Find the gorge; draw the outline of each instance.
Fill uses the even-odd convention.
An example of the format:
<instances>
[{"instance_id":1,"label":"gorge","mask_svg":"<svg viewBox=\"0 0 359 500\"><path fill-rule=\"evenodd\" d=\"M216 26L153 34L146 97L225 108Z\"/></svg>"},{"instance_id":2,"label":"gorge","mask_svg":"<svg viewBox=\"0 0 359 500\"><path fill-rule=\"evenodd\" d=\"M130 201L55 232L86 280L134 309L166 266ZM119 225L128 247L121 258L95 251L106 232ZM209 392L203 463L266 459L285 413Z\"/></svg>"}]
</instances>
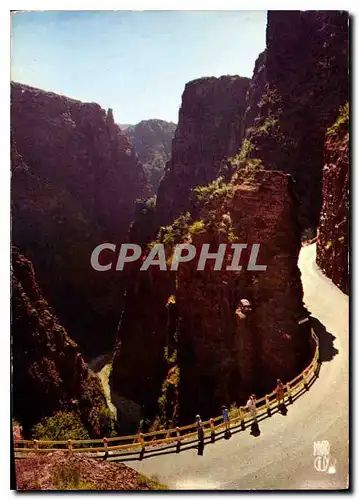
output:
<instances>
[{"instance_id":1,"label":"gorge","mask_svg":"<svg viewBox=\"0 0 359 500\"><path fill-rule=\"evenodd\" d=\"M297 263L303 234L318 235L318 264L341 290L348 294L348 188L349 184L348 121L348 13L337 11L269 11L267 20L266 49L258 56L251 79L235 75L199 78L185 84L177 127L170 127L172 146L168 153L168 134L161 159L169 158L163 172L151 150L142 165L137 154L133 128L124 132L114 123L113 111L14 82L11 87L12 165L13 322L14 412L28 430L41 418L61 409L71 410L71 399L79 399L81 416L91 435L100 436L108 422L100 419L107 400L85 361L106 352L112 355L110 382L116 401L119 433L136 433L141 417L153 429L192 422L198 412L204 419L218 415L222 405L243 405L251 393L262 395L273 390L278 378L287 382L306 367L313 353L309 323L300 321L310 313L304 307L300 272ZM205 244L210 253L224 247L223 262L231 264L231 245L248 244L242 251L242 270L214 269L213 259L198 270L198 257ZM123 245L139 245L142 253L117 273L115 264L103 273L91 267L91 254L97 246L113 244L97 258L103 267L118 260ZM143 272L140 267L156 245L162 245L166 253L165 270L153 265ZM182 262L171 272L172 256L177 245L190 245L197 251L193 259ZM261 245L256 264L267 269L248 269L253 245ZM31 402L24 394L34 393L41 411L28 413ZM90 390L93 412L92 416L86 395Z\"/></svg>"}]
</instances>

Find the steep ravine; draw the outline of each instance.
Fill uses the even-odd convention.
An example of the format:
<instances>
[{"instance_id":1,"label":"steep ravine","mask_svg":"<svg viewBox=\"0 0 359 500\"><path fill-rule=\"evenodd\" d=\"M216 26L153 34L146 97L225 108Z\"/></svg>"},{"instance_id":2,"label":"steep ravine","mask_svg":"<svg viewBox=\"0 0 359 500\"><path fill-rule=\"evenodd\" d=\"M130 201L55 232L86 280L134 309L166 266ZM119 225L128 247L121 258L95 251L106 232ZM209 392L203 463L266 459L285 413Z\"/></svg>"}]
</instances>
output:
<instances>
[{"instance_id":1,"label":"steep ravine","mask_svg":"<svg viewBox=\"0 0 359 500\"><path fill-rule=\"evenodd\" d=\"M28 394L35 392L35 401L45 392L43 409L30 408L28 425L60 408L68 408L73 397L85 399L80 412L85 423L95 437L102 432L100 413L90 416L90 399L98 409L107 403L117 414L121 434L136 433L141 416L151 421L153 428L192 422L198 412L204 418L218 415L222 404L244 404L250 392L260 396L272 390L278 377L287 382L306 366L312 354L309 325L299 321L309 313L304 307L301 278L297 263L304 229L315 232L319 222L317 263L339 288L348 293L348 114L342 106L348 99L348 14L340 11L300 12L268 12L266 49L258 56L252 80L236 76L202 78L186 83L171 152L155 197L145 200L150 194L143 169L128 138L113 121L112 110L18 84L12 84L12 196L13 242L25 257L16 252L15 264L28 270L20 278L14 273L15 324L13 328L16 401L16 412L23 415L31 405ZM141 262L133 262L122 272L98 273L89 264L92 249L105 240L117 244L128 241L142 245L144 257L154 243L164 243L169 262L176 243L192 243L199 252L205 242L213 253L220 244L245 243L249 247L243 251L242 270L213 270L213 260L201 272L196 269L197 259L180 265L178 271L139 270ZM267 265L265 272L246 269L252 244L261 244L257 263ZM98 376L87 376L88 368L80 351L91 361ZM75 349L81 372L67 350ZM65 330L71 332L79 347L69 340ZM39 287L27 258L34 263ZM227 246L224 262L229 263L231 254ZM40 287L53 309L43 299Z\"/></svg>"},{"instance_id":2,"label":"steep ravine","mask_svg":"<svg viewBox=\"0 0 359 500\"><path fill-rule=\"evenodd\" d=\"M93 438L101 437L109 431L109 426L106 400L97 377L89 369L75 342L70 338L44 297L36 281L34 270L31 262L14 249L12 255L12 307L11 311L12 339L13 384L12 388L13 398L12 415L22 423L26 437L31 428L44 417L50 416L59 410L70 412L78 410L84 425ZM76 400L78 406L73 406Z\"/></svg>"},{"instance_id":3,"label":"steep ravine","mask_svg":"<svg viewBox=\"0 0 359 500\"><path fill-rule=\"evenodd\" d=\"M116 406L112 402L113 398L111 394L111 390L109 380L112 367L111 358L112 360L112 353L108 354L104 354L100 355L93 359L88 363L89 368L96 374L99 379L103 391L106 398L107 404L113 415L116 420L117 418L117 410Z\"/></svg>"},{"instance_id":4,"label":"steep ravine","mask_svg":"<svg viewBox=\"0 0 359 500\"><path fill-rule=\"evenodd\" d=\"M176 243L193 241L198 248L205 242L214 250L222 242L261 243L260 261L268 265L264 273L212 271L210 266L203 272L195 271L195 262L181 264L178 273L162 273L154 269L145 274L132 265L123 319L118 334L113 363L112 386L146 416L159 416L160 423L167 425L192 421L198 411L203 417L219 414L221 404L242 404L251 392L262 393L273 389L277 377L288 380L301 370L311 356L310 333L306 323L298 323L307 313L303 306L301 281L297 263L303 229L316 230L321 206L323 151L326 130L333 122L348 93L348 14L340 11L302 12L270 12L268 14L266 49L258 58L251 81L239 77L203 78L187 83L183 94L178 124L172 146L172 156L159 187L156 206L143 205L141 217L137 218L133 227L145 253L151 240L163 242L170 251Z\"/></svg>"}]
</instances>

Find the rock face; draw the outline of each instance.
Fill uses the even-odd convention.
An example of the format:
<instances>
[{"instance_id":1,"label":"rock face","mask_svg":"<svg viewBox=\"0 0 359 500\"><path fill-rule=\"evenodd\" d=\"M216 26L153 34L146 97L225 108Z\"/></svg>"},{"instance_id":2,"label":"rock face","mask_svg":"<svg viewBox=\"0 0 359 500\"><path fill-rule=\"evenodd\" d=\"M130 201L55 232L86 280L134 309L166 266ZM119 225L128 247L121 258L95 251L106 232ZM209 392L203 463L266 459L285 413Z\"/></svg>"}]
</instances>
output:
<instances>
[{"instance_id":1,"label":"rock face","mask_svg":"<svg viewBox=\"0 0 359 500\"><path fill-rule=\"evenodd\" d=\"M223 187L214 201L207 201L201 213L202 229L198 229L198 222L189 227L190 238L199 251L203 243L210 243L210 251L217 252L219 244L234 241L251 245L258 242L261 246L257 264L268 265L265 271L247 271L248 250L244 251L241 271L214 271L214 261L210 261L203 272L196 269L197 260L180 265L177 280L176 302L177 310L179 385L179 412L181 421L190 421L198 411L204 417L219 415L221 404L244 404L250 393L264 394L274 390L277 377L289 382L307 363L310 355L310 335L308 324L298 325L298 320L305 314L302 298L302 289L297 262L300 246L300 231L296 218L296 201L292 194L292 180L286 173L261 171L255 174L250 182L236 179L229 185ZM229 265L233 255L225 256Z\"/></svg>"},{"instance_id":2,"label":"rock face","mask_svg":"<svg viewBox=\"0 0 359 500\"><path fill-rule=\"evenodd\" d=\"M302 228L317 227L321 205L322 154L326 129L333 123L340 107L348 98L348 13L337 11L293 11L289 12L269 11L267 26L267 45L265 53L261 55L257 61L249 93L246 114L246 138L242 150L243 156L261 159L267 169L276 169L292 174L296 182L296 188L301 204L299 211Z\"/></svg>"},{"instance_id":3,"label":"rock face","mask_svg":"<svg viewBox=\"0 0 359 500\"><path fill-rule=\"evenodd\" d=\"M11 87L12 153L12 230L13 242L34 264L37 270L38 281L62 322L86 351L95 353L113 346L123 291L119 273L99 273L90 266L90 254L98 244L105 242L122 243L134 214L135 200L146 195L145 178L141 165L137 161L130 142L114 122L111 109L106 113L99 105L84 103L63 96L14 83Z\"/></svg>"},{"instance_id":4,"label":"rock face","mask_svg":"<svg viewBox=\"0 0 359 500\"><path fill-rule=\"evenodd\" d=\"M142 120L138 125L130 126L126 129L126 133L129 137L132 143L140 161L142 163L151 193L156 195L159 183L163 176L166 163L170 158L172 141L176 128L175 123L157 119Z\"/></svg>"},{"instance_id":5,"label":"rock face","mask_svg":"<svg viewBox=\"0 0 359 500\"><path fill-rule=\"evenodd\" d=\"M267 81L266 60L266 49L258 57L255 63L252 79L250 80L249 87L247 92L245 105L246 107L243 122L243 130L246 132L254 123L256 118L259 116L261 108L260 104L261 102L261 98L264 92Z\"/></svg>"},{"instance_id":6,"label":"rock face","mask_svg":"<svg viewBox=\"0 0 359 500\"><path fill-rule=\"evenodd\" d=\"M348 234L349 212L349 107L347 103L342 109L338 119L332 127L327 132L324 152L323 187L323 202L318 233L317 246L317 263L330 279L345 293L349 294L348 257Z\"/></svg>"},{"instance_id":7,"label":"rock face","mask_svg":"<svg viewBox=\"0 0 359 500\"><path fill-rule=\"evenodd\" d=\"M223 76L219 78L203 78L187 83L182 98L182 103L179 114L179 120L172 146L172 157L165 170L165 175L160 184L157 199L157 216L160 224L167 224L171 222L179 215L189 209L193 209L191 189L198 185L205 185L213 180L218 176L226 158L236 154L242 142L243 132L242 120L245 108L245 97L250 79L237 76Z\"/></svg>"},{"instance_id":8,"label":"rock face","mask_svg":"<svg viewBox=\"0 0 359 500\"><path fill-rule=\"evenodd\" d=\"M126 290L123 316L119 328L118 335L112 363L111 384L112 389L118 396L116 400L117 412L120 428L123 433L137 432L140 415L153 419L156 415L157 409L157 401L160 396L162 384L166 374L165 347L168 341L168 312L166 308L167 300L171 293L173 285L170 274L157 269L146 272L140 272L138 264L133 266L128 275L129 285Z\"/></svg>"},{"instance_id":9,"label":"rock face","mask_svg":"<svg viewBox=\"0 0 359 500\"><path fill-rule=\"evenodd\" d=\"M181 264L177 272L153 269L140 273L134 264L128 284L125 309L119 331L113 364L112 383L116 392L124 398L123 411L135 402L138 414L153 418L157 409L160 423L168 425L191 422L199 411L203 418L218 415L222 404L243 404L250 393L264 394L273 390L277 377L289 382L308 362L311 353L309 323L297 324L305 313L302 298L302 289L297 262L300 246L300 228L297 218L298 204L291 177L283 172L265 171L259 160L251 159L231 165L237 170L229 182L225 182L227 172L224 168L228 157L235 154L241 144L244 107L229 106L233 94L228 92L216 94L215 89L221 84L231 85L247 83L241 79L226 77L222 79L205 79L188 84L184 93L179 122L173 143L173 153L160 186L155 211L158 220L173 223L160 230L157 241L163 242L170 256L176 243L192 242L199 250L203 243L210 243L210 251L215 251L220 243L233 242L262 245L259 262L268 266L266 272L240 271L213 271L213 262L203 271L196 271L196 261ZM153 220L148 207L142 207L142 217L131 227L146 253L151 236L147 229ZM171 219L187 210L191 212L180 216L174 223ZM218 122L214 118L212 101L218 113ZM221 179L214 180L221 170L225 173ZM158 397L158 407L152 403ZM190 189L199 185L193 194Z\"/></svg>"},{"instance_id":10,"label":"rock face","mask_svg":"<svg viewBox=\"0 0 359 500\"><path fill-rule=\"evenodd\" d=\"M77 346L70 338L42 294L36 282L34 271L31 263L15 249L12 255L12 347L13 371L13 416L22 422L24 430L27 431L43 417L48 416L59 410L70 411L78 408L83 422L92 437L102 437L106 426L107 405L97 377L90 372ZM77 407L74 406L73 400L78 400Z\"/></svg>"},{"instance_id":11,"label":"rock face","mask_svg":"<svg viewBox=\"0 0 359 500\"><path fill-rule=\"evenodd\" d=\"M191 188L198 185L205 184L216 178L226 158L236 152L241 143L245 96L249 80L245 78L227 76L219 78L204 78L188 83L183 94L183 100L179 116L179 122L172 145L172 159L167 163L165 177L161 180L155 208L141 207L131 231L131 241L140 243L146 252L146 245L156 238L156 232L161 224L172 222L174 217L191 206ZM173 310L167 306L168 299L175 290L175 274L150 269L148 272L139 272L138 265L133 264L127 282L125 307L118 333L113 363L112 386L116 393L123 397L124 403L118 414L131 420L133 415L142 411L146 417L154 418L157 410L157 400L161 395L167 371L173 369L173 339L176 333ZM126 406L133 408L134 403L138 411L126 411Z\"/></svg>"},{"instance_id":12,"label":"rock face","mask_svg":"<svg viewBox=\"0 0 359 500\"><path fill-rule=\"evenodd\" d=\"M174 277L172 273L166 273L155 268L150 267L148 271L140 271L141 261L128 264L124 271L126 290L123 310L119 324L112 365L111 380L112 390L116 397L117 414L121 430L125 433L137 432L140 415L153 419L156 415L158 408L157 401L161 393L161 387L166 373L165 347L171 334L169 323L169 312L166 306L168 297L174 292ZM129 238L131 242L136 243L142 246L144 253L148 252L147 244L156 238L157 230L155 223L155 202L151 199L146 203L137 203L135 219L130 229Z\"/></svg>"}]
</instances>

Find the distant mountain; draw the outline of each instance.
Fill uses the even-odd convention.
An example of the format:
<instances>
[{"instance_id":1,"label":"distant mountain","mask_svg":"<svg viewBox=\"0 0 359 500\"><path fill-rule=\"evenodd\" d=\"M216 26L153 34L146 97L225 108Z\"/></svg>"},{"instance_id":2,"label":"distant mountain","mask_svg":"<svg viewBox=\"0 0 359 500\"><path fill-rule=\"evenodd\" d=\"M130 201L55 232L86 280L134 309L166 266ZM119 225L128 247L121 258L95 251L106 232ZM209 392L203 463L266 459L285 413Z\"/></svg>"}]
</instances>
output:
<instances>
[{"instance_id":1,"label":"distant mountain","mask_svg":"<svg viewBox=\"0 0 359 500\"><path fill-rule=\"evenodd\" d=\"M130 139L147 176L149 187L152 193L156 194L159 183L163 176L166 163L170 158L172 141L177 126L174 122L169 122L158 119L144 120L133 126L128 126L125 132ZM119 126L124 130L124 125Z\"/></svg>"},{"instance_id":2,"label":"distant mountain","mask_svg":"<svg viewBox=\"0 0 359 500\"><path fill-rule=\"evenodd\" d=\"M133 125L131 124L119 124L120 129L123 131L127 130L129 127L133 127Z\"/></svg>"}]
</instances>

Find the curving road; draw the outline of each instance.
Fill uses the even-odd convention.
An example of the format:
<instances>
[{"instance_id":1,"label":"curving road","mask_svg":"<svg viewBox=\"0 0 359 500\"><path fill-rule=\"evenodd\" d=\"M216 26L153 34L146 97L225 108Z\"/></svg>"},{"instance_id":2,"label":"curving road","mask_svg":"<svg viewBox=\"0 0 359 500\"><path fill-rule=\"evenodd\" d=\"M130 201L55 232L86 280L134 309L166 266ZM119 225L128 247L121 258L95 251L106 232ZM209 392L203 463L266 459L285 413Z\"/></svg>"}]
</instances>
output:
<instances>
[{"instance_id":1,"label":"curving road","mask_svg":"<svg viewBox=\"0 0 359 500\"><path fill-rule=\"evenodd\" d=\"M259 423L261 435L255 437L251 435L249 429L234 435L228 440L221 440L205 446L203 455L199 456L196 449L185 450L178 454L160 455L139 461L126 462L128 465L149 476L156 475L160 482L167 484L170 489L230 489L237 490L260 489L344 489L348 487L348 467L349 441L348 420L349 416L348 359L348 298L320 271L315 262L316 244L302 248L299 260L304 291L304 301L319 329L321 365L319 377L307 392L291 405L286 416L277 413ZM313 442L327 440L330 446L328 471L316 471L313 453Z\"/></svg>"}]
</instances>

